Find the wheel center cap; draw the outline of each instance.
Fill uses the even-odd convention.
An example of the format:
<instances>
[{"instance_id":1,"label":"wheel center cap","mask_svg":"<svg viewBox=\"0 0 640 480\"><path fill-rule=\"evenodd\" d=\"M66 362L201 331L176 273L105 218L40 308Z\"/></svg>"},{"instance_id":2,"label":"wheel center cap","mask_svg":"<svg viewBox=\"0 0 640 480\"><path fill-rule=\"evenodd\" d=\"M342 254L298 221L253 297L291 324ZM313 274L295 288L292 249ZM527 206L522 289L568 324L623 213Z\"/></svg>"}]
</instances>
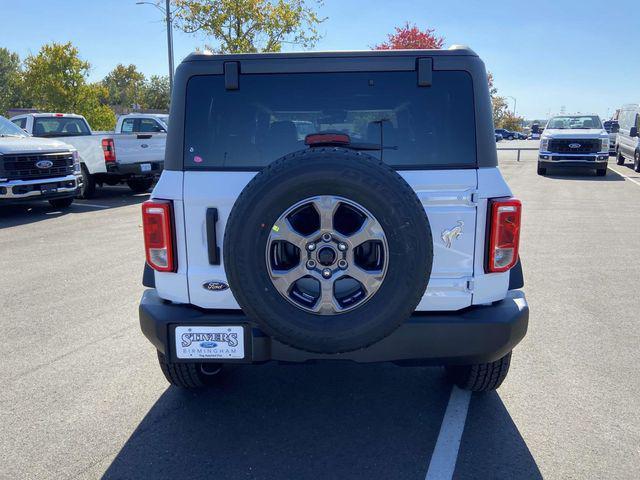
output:
<instances>
[{"instance_id":1,"label":"wheel center cap","mask_svg":"<svg viewBox=\"0 0 640 480\"><path fill-rule=\"evenodd\" d=\"M336 253L332 248L328 247L324 247L319 250L317 255L318 261L321 265L326 266L330 266L335 262L336 258Z\"/></svg>"}]
</instances>

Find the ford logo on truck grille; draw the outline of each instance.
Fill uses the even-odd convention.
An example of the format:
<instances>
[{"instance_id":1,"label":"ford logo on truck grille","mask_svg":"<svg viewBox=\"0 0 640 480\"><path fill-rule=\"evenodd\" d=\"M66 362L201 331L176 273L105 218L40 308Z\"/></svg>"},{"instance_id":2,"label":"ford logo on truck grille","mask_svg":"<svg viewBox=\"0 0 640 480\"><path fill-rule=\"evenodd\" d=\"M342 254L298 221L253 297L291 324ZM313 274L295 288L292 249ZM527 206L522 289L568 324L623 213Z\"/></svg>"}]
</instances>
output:
<instances>
[{"instance_id":1,"label":"ford logo on truck grille","mask_svg":"<svg viewBox=\"0 0 640 480\"><path fill-rule=\"evenodd\" d=\"M572 149L576 149L581 147L581 144L577 143L572 143L567 146Z\"/></svg>"},{"instance_id":2,"label":"ford logo on truck grille","mask_svg":"<svg viewBox=\"0 0 640 480\"><path fill-rule=\"evenodd\" d=\"M49 160L41 160L37 162L36 161L35 165L37 168L42 169L49 169L53 166L53 162Z\"/></svg>"}]
</instances>

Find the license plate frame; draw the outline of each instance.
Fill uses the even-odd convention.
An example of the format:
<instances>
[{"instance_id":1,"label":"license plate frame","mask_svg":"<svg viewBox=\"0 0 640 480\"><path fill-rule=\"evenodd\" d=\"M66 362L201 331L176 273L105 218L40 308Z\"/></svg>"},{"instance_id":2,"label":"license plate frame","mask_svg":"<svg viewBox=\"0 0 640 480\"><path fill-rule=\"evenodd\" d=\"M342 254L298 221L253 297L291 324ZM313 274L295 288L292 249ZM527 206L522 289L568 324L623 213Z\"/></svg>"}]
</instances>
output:
<instances>
[{"instance_id":1,"label":"license plate frame","mask_svg":"<svg viewBox=\"0 0 640 480\"><path fill-rule=\"evenodd\" d=\"M246 325L236 324L213 325L209 324L196 324L192 325L176 324L171 327L170 346L175 361L179 362L218 363L246 363L251 362L251 331Z\"/></svg>"}]
</instances>

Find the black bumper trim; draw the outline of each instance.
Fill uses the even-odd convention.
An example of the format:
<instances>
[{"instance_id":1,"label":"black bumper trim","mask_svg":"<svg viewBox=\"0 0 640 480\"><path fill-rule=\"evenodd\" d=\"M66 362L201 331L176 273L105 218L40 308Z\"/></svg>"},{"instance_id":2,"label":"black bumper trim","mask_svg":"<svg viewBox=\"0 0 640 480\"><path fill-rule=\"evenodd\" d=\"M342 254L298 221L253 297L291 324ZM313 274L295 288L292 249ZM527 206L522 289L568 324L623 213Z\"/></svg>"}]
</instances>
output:
<instances>
[{"instance_id":1,"label":"black bumper trim","mask_svg":"<svg viewBox=\"0 0 640 480\"><path fill-rule=\"evenodd\" d=\"M528 325L529 309L523 292L515 290L509 292L507 298L488 306L476 306L455 312L444 312L414 313L409 320L386 338L364 349L338 354L320 354L303 351L283 344L267 336L239 310L205 310L189 305L172 304L160 298L154 290L146 290L143 294L139 308L139 316L142 332L156 348L175 362L185 362L175 357L172 334L175 325L241 325L246 327L251 336L245 359L237 362L246 363L260 363L272 360L297 363L318 360L349 360L362 363L381 362L416 362L433 365L482 363L497 360L513 349L525 336Z\"/></svg>"},{"instance_id":2,"label":"black bumper trim","mask_svg":"<svg viewBox=\"0 0 640 480\"><path fill-rule=\"evenodd\" d=\"M164 162L158 161L152 161L148 162L144 162L128 164L112 163L107 163L107 174L113 174L125 176L142 176L147 177L160 175L164 167ZM151 171L141 172L141 164L151 164Z\"/></svg>"}]
</instances>

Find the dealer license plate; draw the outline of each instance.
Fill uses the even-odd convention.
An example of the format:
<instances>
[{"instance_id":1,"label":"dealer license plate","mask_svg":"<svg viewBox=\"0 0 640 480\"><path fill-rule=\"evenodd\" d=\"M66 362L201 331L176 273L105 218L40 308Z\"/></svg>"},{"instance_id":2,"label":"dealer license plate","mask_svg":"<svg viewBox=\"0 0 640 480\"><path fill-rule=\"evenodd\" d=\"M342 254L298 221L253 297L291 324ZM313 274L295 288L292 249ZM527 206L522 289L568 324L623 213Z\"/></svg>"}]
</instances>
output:
<instances>
[{"instance_id":1,"label":"dealer license plate","mask_svg":"<svg viewBox=\"0 0 640 480\"><path fill-rule=\"evenodd\" d=\"M182 359L243 359L245 355L244 348L244 328L240 326L179 326L175 328L175 349L177 358Z\"/></svg>"}]
</instances>

